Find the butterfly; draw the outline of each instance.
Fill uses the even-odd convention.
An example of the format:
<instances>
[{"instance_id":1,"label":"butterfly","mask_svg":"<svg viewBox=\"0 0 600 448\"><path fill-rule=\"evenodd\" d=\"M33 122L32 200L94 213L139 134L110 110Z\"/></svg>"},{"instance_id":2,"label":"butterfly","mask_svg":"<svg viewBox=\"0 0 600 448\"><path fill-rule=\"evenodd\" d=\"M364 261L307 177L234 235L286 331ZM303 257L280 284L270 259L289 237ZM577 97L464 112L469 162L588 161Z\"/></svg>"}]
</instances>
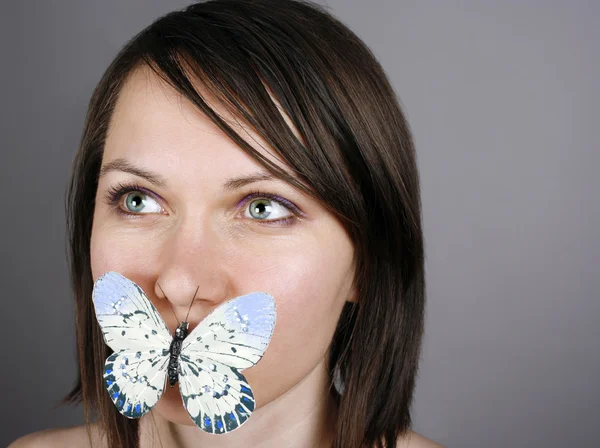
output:
<instances>
[{"instance_id":1,"label":"butterfly","mask_svg":"<svg viewBox=\"0 0 600 448\"><path fill-rule=\"evenodd\" d=\"M276 310L274 298L265 292L254 292L226 301L218 306L188 334L188 322L181 322L172 336L165 323L148 297L136 283L117 272L109 271L100 276L94 283L92 295L96 316L106 343L114 352L105 360L103 376L109 395L120 413L129 418L140 418L156 404L164 392L167 378L172 388L178 381L183 404L194 424L207 433L222 434L233 431L247 421L255 407L254 395L250 386L240 371L256 364L262 357L270 341L276 321Z\"/></svg>"}]
</instances>

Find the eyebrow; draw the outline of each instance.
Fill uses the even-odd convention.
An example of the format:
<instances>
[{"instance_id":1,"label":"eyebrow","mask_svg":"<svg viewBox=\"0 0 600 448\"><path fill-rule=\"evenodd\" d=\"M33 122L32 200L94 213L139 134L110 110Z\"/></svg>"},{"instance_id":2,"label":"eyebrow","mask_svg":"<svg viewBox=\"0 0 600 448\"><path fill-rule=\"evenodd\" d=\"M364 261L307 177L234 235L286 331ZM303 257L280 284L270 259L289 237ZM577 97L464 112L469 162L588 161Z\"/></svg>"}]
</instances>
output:
<instances>
[{"instance_id":1,"label":"eyebrow","mask_svg":"<svg viewBox=\"0 0 600 448\"><path fill-rule=\"evenodd\" d=\"M160 175L134 165L126 159L122 158L118 158L103 165L98 176L101 177L111 171L122 171L145 179L154 185L160 187L166 187L167 183L165 179ZM232 191L240 188L248 184L260 181L271 181L277 179L273 174L266 172L257 172L251 174L229 179L224 183L222 187L224 191Z\"/></svg>"}]
</instances>

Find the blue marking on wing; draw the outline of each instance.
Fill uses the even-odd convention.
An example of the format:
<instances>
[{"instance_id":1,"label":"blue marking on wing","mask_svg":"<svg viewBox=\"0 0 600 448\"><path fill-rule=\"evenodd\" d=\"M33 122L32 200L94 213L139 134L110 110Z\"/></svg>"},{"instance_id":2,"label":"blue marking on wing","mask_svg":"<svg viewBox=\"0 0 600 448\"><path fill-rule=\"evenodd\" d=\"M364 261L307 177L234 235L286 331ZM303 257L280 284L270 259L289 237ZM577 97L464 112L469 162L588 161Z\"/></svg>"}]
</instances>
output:
<instances>
[{"instance_id":1,"label":"blue marking on wing","mask_svg":"<svg viewBox=\"0 0 600 448\"><path fill-rule=\"evenodd\" d=\"M240 424L245 422L249 417L248 413L247 412L241 405L242 404L237 404L235 407L235 411L239 421L240 421Z\"/></svg>"},{"instance_id":2,"label":"blue marking on wing","mask_svg":"<svg viewBox=\"0 0 600 448\"><path fill-rule=\"evenodd\" d=\"M228 413L225 413L224 418L226 429L228 432L233 430L237 428L238 427L238 423L235 418L235 414L232 412Z\"/></svg>"},{"instance_id":3,"label":"blue marking on wing","mask_svg":"<svg viewBox=\"0 0 600 448\"><path fill-rule=\"evenodd\" d=\"M223 418L219 415L215 415L215 432L218 433L223 433L224 431L224 427L222 419Z\"/></svg>"},{"instance_id":4,"label":"blue marking on wing","mask_svg":"<svg viewBox=\"0 0 600 448\"><path fill-rule=\"evenodd\" d=\"M209 416L207 415L205 415L203 429L207 432L213 433L212 427L211 420Z\"/></svg>"}]
</instances>

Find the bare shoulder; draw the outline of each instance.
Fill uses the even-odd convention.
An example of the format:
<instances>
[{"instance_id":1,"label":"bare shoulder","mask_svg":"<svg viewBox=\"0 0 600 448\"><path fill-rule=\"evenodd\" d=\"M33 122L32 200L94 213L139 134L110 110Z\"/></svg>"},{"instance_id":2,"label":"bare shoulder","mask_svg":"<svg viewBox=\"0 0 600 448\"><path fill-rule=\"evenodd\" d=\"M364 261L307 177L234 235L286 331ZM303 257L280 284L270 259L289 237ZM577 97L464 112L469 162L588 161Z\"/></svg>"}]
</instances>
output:
<instances>
[{"instance_id":1,"label":"bare shoulder","mask_svg":"<svg viewBox=\"0 0 600 448\"><path fill-rule=\"evenodd\" d=\"M48 429L32 433L24 436L14 441L8 448L49 448L70 446L85 447L91 447L87 429L85 425L81 425L67 428ZM92 423L90 430L94 447L106 445L100 439L98 429L96 425Z\"/></svg>"},{"instance_id":2,"label":"bare shoulder","mask_svg":"<svg viewBox=\"0 0 600 448\"><path fill-rule=\"evenodd\" d=\"M396 448L445 448L444 446L427 438L420 434L414 431L410 430L405 434L401 435L397 440L396 444Z\"/></svg>"}]
</instances>

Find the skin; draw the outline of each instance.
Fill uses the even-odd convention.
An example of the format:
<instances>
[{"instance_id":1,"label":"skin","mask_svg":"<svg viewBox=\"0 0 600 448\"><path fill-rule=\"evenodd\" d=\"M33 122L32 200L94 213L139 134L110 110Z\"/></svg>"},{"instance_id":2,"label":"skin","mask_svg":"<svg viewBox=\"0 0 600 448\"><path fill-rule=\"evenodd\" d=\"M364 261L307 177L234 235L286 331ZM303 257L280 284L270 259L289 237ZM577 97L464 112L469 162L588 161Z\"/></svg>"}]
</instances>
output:
<instances>
[{"instance_id":1,"label":"skin","mask_svg":"<svg viewBox=\"0 0 600 448\"><path fill-rule=\"evenodd\" d=\"M118 170L108 171L100 177L96 199L91 240L91 267L94 280L107 271L114 270L135 281L151 299L172 332L189 311L190 331L213 309L224 301L254 291L264 291L276 298L277 322L269 347L258 364L242 371L254 391L257 406L250 419L237 430L222 436L206 434L195 426L183 407L178 388L167 387L164 395L150 413L140 419L142 446L279 447L327 447L331 445L336 410L328 390L326 365L328 348L344 303L356 298L352 283L354 268L354 252L352 242L338 220L316 201L280 180L263 180L232 191L224 191L222 187L226 180L266 170L238 147L191 103L146 69L138 69L130 76L119 97L109 131L102 166L121 158L164 179L165 185L157 186L143 178ZM83 427L40 432L19 440L13 446L32 446L29 442L47 446L60 443L88 443ZM131 180L158 196L132 191L121 197L118 207L137 215L130 217L121 215L104 200L109 188ZM256 134L238 124L213 102L212 104L252 146L287 170L286 164ZM258 196L238 205L243 198L255 189L283 197L296 205L302 214L287 224L272 224L277 219L294 215L285 205ZM411 431L398 441L398 446L423 447L440 446ZM211 96L200 86L196 86L207 99ZM270 216L260 204L272 206Z\"/></svg>"}]
</instances>

